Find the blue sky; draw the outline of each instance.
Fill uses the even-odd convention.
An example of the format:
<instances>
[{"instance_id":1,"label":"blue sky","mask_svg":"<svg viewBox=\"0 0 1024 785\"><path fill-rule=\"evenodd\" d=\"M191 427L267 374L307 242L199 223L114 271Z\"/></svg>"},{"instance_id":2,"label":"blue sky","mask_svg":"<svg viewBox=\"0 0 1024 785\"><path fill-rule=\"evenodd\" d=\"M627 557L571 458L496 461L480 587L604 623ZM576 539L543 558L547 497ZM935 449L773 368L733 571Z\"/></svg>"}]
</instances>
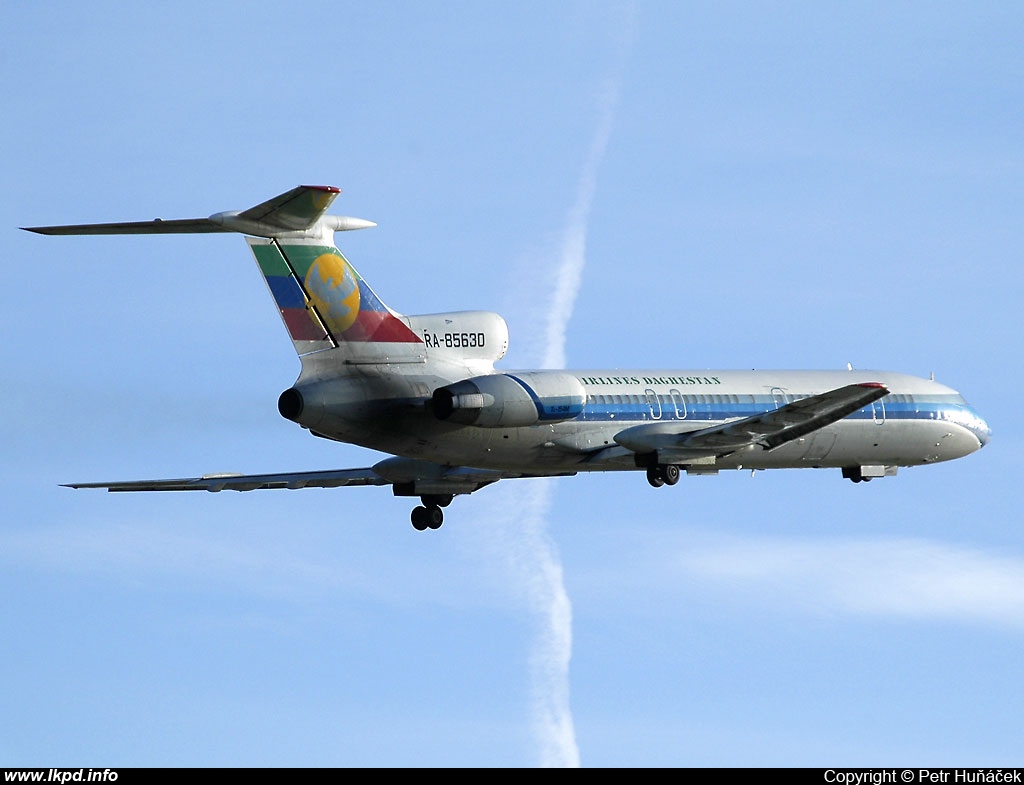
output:
<instances>
[{"instance_id":1,"label":"blue sky","mask_svg":"<svg viewBox=\"0 0 1024 785\"><path fill-rule=\"evenodd\" d=\"M1020 343L1024 12L1012 3L562 3L373 4L39 3L11 8L0 74L4 103L5 334L0 606L0 766L638 766L1023 765L1024 536L1015 491L1022 450ZM501 311L511 326L510 369L558 358L548 323L556 277L575 238L579 278L557 338L569 368L878 368L929 375L960 390L991 424L995 438L981 454L866 485L811 470L689 478L654 492L640 474L501 484L453 504L440 531L420 535L408 524L408 502L374 488L238 494L115 495L58 488L60 482L367 466L378 454L314 439L276 414L276 398L298 375L298 362L245 246L237 236L44 238L16 230L25 225L201 216L249 206L304 182L341 186L334 212L375 220L379 228L338 237L343 250L389 305L406 313L477 308Z\"/></svg>"}]
</instances>

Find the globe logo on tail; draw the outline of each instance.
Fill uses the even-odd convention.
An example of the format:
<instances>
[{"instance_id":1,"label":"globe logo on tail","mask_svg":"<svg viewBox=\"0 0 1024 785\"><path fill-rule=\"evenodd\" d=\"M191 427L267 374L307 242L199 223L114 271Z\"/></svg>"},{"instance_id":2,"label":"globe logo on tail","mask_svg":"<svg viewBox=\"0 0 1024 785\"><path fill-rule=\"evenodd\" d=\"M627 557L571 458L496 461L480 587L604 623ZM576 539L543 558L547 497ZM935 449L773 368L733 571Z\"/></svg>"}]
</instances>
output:
<instances>
[{"instance_id":1,"label":"globe logo on tail","mask_svg":"<svg viewBox=\"0 0 1024 785\"><path fill-rule=\"evenodd\" d=\"M324 253L315 259L305 278L305 286L313 304L332 332L341 333L352 327L358 317L360 308L360 290L355 273L345 259L334 253Z\"/></svg>"}]
</instances>

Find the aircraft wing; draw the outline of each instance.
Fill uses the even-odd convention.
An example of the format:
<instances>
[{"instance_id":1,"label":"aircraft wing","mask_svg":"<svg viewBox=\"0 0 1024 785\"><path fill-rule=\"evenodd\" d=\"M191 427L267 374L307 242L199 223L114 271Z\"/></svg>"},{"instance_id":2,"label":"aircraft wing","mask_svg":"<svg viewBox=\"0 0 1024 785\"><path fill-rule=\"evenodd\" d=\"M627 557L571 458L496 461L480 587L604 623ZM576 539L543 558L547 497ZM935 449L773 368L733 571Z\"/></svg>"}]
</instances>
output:
<instances>
[{"instance_id":1,"label":"aircraft wing","mask_svg":"<svg viewBox=\"0 0 1024 785\"><path fill-rule=\"evenodd\" d=\"M888 389L880 383L860 383L846 386L798 400L765 413L724 423L713 427L691 430L681 423L649 423L625 429L614 437L617 443L636 453L657 452L679 462L702 457L723 456L744 448L759 446L763 449L770 450L838 421L888 394Z\"/></svg>"},{"instance_id":2,"label":"aircraft wing","mask_svg":"<svg viewBox=\"0 0 1024 785\"><path fill-rule=\"evenodd\" d=\"M452 467L425 461L412 461L392 457L372 468L346 469L303 472L256 474L217 473L190 478L74 483L66 483L61 486L77 489L105 489L112 492L173 491L201 491L218 492L224 490L244 491L274 489L330 488L353 486L396 486L396 495L417 495L435 493L468 494L502 479L554 476L571 476L575 472L567 471L544 473L509 472L458 466Z\"/></svg>"},{"instance_id":3,"label":"aircraft wing","mask_svg":"<svg viewBox=\"0 0 1024 785\"><path fill-rule=\"evenodd\" d=\"M386 485L391 483L369 468L361 469L350 469L268 474L210 474L194 478L81 483L69 483L62 486L78 489L84 488L103 489L113 492L152 491L188 491L203 490L213 492L224 490L245 491L263 489L297 489L311 487L329 488L360 485Z\"/></svg>"}]
</instances>

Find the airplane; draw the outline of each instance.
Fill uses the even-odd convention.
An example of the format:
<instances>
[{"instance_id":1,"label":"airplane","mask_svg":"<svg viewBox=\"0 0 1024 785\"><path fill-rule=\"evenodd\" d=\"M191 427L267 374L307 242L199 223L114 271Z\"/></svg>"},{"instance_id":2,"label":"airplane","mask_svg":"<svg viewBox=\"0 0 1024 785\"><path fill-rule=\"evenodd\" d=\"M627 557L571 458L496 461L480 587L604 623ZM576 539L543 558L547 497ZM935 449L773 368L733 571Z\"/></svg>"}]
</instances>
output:
<instances>
[{"instance_id":1,"label":"airplane","mask_svg":"<svg viewBox=\"0 0 1024 785\"><path fill-rule=\"evenodd\" d=\"M396 497L419 497L410 519L417 531L440 528L451 500L505 479L573 476L581 472L638 471L655 487L676 485L682 475L710 475L738 469L832 468L856 483L897 474L897 469L952 460L977 451L990 440L991 428L956 390L928 379L886 371L838 370L502 370L496 367L509 347L509 326L497 312L469 311L406 316L386 306L334 243L334 233L377 226L369 220L326 214L341 190L332 186L300 186L249 209L217 213L205 218L22 228L43 235L161 234L227 232L243 233L301 362L300 374L278 400L279 414L317 436L389 454L371 467L268 474L208 474L194 478L70 483L63 487L132 491L237 490L388 485Z\"/></svg>"}]
</instances>

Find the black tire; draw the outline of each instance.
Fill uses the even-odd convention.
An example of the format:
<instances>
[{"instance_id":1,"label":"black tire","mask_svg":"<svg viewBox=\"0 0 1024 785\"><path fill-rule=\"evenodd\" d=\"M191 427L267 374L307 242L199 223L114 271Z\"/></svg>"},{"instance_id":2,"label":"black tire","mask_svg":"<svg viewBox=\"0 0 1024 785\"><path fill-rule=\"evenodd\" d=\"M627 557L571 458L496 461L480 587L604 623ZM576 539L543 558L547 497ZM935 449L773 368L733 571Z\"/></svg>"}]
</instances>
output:
<instances>
[{"instance_id":1,"label":"black tire","mask_svg":"<svg viewBox=\"0 0 1024 785\"><path fill-rule=\"evenodd\" d=\"M659 467L662 476L666 485L673 486L678 483L680 476L680 470L678 466L674 464L667 464Z\"/></svg>"},{"instance_id":2,"label":"black tire","mask_svg":"<svg viewBox=\"0 0 1024 785\"><path fill-rule=\"evenodd\" d=\"M412 511L411 516L411 521L414 528L418 531L423 531L427 529L429 525L428 512L428 508L420 506L416 506Z\"/></svg>"},{"instance_id":3,"label":"black tire","mask_svg":"<svg viewBox=\"0 0 1024 785\"><path fill-rule=\"evenodd\" d=\"M658 467L651 467L647 469L647 480L652 487L659 488L665 484L665 479Z\"/></svg>"},{"instance_id":4,"label":"black tire","mask_svg":"<svg viewBox=\"0 0 1024 785\"><path fill-rule=\"evenodd\" d=\"M437 506L431 506L426 508L425 513L425 518L427 527L434 530L438 529L443 523L444 517L441 508Z\"/></svg>"}]
</instances>

